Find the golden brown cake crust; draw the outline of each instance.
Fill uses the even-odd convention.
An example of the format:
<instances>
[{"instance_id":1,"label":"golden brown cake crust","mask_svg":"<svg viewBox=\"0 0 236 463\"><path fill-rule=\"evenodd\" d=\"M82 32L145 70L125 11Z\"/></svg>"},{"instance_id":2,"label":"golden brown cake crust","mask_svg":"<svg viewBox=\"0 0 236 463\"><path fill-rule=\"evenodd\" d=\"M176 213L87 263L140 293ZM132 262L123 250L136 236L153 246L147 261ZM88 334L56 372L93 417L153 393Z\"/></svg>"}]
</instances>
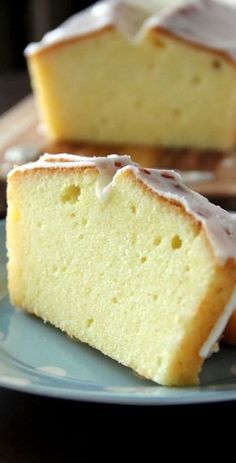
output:
<instances>
[{"instance_id":1,"label":"golden brown cake crust","mask_svg":"<svg viewBox=\"0 0 236 463\"><path fill-rule=\"evenodd\" d=\"M72 37L53 43L38 50L37 50L31 54L28 55L28 59L29 59L40 56L44 56L44 55L55 51L56 50L63 48L72 44L87 40L93 39L93 38L106 33L116 30L116 28L112 25L108 25L98 30L88 32L82 35Z\"/></svg>"},{"instance_id":2,"label":"golden brown cake crust","mask_svg":"<svg viewBox=\"0 0 236 463\"><path fill-rule=\"evenodd\" d=\"M199 354L201 348L209 333L214 327L216 322L222 311L222 306L226 306L227 303L232 293L232 288L234 287L236 279L236 267L235 262L229 262L224 265L226 266L217 269L217 275L204 300L198 309L193 323L190 327L182 344L179 348L171 368L173 376L180 378L180 370L181 372L181 384L192 384L195 372L200 370L202 362L202 359ZM236 331L232 329L232 344L236 342ZM226 329L227 337L230 329L231 319ZM186 369L182 368L184 358L185 361ZM194 325L194 337L193 335L192 328ZM188 360L185 359L187 355Z\"/></svg>"},{"instance_id":3,"label":"golden brown cake crust","mask_svg":"<svg viewBox=\"0 0 236 463\"><path fill-rule=\"evenodd\" d=\"M43 167L38 166L33 169L34 170L29 169L21 170L23 171L17 170L15 170L13 174L11 176L11 181L18 181L19 178L22 178L34 175L34 173L40 174L44 174L45 172L46 171L52 175L57 174L59 172L63 174L68 174L72 172L83 172L87 172L92 173L97 175L98 171L95 166L84 166L82 165L78 167L77 166L69 165L66 167L60 166L62 167L57 167L53 168L49 165L48 169ZM59 162L65 163L63 162L67 162L62 158L63 159ZM51 161L49 161L50 165ZM53 164L53 159L52 162Z\"/></svg>"}]
</instances>

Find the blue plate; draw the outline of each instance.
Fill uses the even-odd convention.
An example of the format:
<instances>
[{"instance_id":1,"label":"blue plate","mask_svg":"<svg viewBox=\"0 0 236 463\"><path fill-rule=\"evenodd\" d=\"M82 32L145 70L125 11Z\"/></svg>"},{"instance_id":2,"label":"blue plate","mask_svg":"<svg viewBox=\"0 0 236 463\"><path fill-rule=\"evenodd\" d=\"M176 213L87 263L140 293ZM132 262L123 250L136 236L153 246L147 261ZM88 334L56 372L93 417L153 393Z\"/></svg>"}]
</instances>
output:
<instances>
[{"instance_id":1,"label":"blue plate","mask_svg":"<svg viewBox=\"0 0 236 463\"><path fill-rule=\"evenodd\" d=\"M223 347L219 353L206 361L201 376L201 383L200 387L176 388L168 388L160 386L137 376L129 369L120 365L97 351L84 344L73 341L60 331L34 317L18 310L10 303L7 292L6 275L5 222L0 222L0 229L0 385L9 388L42 395L78 400L126 404L155 405L201 403L236 399L236 348Z\"/></svg>"}]
</instances>

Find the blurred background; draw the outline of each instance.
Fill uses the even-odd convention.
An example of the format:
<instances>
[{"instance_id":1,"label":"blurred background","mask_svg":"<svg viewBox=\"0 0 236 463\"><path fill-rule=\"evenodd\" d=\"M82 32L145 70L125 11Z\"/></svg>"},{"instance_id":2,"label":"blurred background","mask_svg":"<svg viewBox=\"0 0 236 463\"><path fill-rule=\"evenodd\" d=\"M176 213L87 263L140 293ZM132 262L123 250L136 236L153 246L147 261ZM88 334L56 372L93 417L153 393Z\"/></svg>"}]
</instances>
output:
<instances>
[{"instance_id":1,"label":"blurred background","mask_svg":"<svg viewBox=\"0 0 236 463\"><path fill-rule=\"evenodd\" d=\"M24 49L29 42L40 40L45 33L54 28L70 16L80 10L96 2L93 1L62 0L0 0L0 110L1 114L15 103L30 92L30 87L29 80L26 68L26 64L23 53Z\"/></svg>"}]
</instances>

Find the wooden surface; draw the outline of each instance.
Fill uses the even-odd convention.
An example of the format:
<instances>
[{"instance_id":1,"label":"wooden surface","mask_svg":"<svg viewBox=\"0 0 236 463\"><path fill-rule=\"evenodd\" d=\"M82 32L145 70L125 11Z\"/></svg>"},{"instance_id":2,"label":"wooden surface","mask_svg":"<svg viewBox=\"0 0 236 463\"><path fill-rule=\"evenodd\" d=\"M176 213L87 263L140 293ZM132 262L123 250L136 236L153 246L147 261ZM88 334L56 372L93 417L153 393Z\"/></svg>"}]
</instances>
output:
<instances>
[{"instance_id":1,"label":"wooden surface","mask_svg":"<svg viewBox=\"0 0 236 463\"><path fill-rule=\"evenodd\" d=\"M36 159L42 152L58 153L62 152L77 153L84 155L106 155L111 153L130 154L135 161L146 167L172 168L180 171L186 184L225 207L236 208L236 156L235 152L224 153L220 152L208 152L192 150L165 150L158 148L153 148L133 146L103 146L87 144L50 143L43 132L39 122L33 98L30 95L0 117L0 217L4 216L6 207L5 196L5 185L6 174L13 165L25 161L24 157L25 153Z\"/></svg>"},{"instance_id":2,"label":"wooden surface","mask_svg":"<svg viewBox=\"0 0 236 463\"><path fill-rule=\"evenodd\" d=\"M30 95L17 104L11 109L4 113L0 118L0 160L3 161L4 152L11 147L29 143L36 143L41 141L41 136L37 130L38 120L33 99L31 95Z\"/></svg>"}]
</instances>

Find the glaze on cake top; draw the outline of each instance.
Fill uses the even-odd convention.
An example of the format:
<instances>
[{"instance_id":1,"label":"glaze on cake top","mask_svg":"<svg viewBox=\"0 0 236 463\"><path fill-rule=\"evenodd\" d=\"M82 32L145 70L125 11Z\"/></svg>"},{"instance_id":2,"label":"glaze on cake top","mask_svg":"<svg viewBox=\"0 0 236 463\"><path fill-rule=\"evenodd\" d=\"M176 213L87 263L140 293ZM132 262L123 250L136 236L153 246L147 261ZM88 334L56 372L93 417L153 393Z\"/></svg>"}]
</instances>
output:
<instances>
[{"instance_id":1,"label":"glaze on cake top","mask_svg":"<svg viewBox=\"0 0 236 463\"><path fill-rule=\"evenodd\" d=\"M103 0L81 12L74 15L53 31L47 33L39 43L29 44L25 51L26 55L30 55L70 39L90 34L110 26L115 26L131 42L136 42L142 39L148 30L158 27L187 41L225 53L232 58L236 59L236 0L152 0L148 1L140 0Z\"/></svg>"},{"instance_id":2,"label":"glaze on cake top","mask_svg":"<svg viewBox=\"0 0 236 463\"><path fill-rule=\"evenodd\" d=\"M45 154L37 161L19 166L12 170L8 175L12 175L17 171L23 171L31 169L45 168L49 169L72 168L84 166L95 166L99 172L99 176L97 182L96 193L99 199L104 200L108 195L113 186L116 176L122 171L128 169L149 188L160 196L182 205L186 212L193 216L203 227L214 252L216 259L222 264L231 258L236 260L236 219L229 213L221 208L209 202L206 198L190 189L184 185L179 174L172 170L146 169L133 162L128 155L121 156L114 154L104 157L85 157L76 155L62 154L55 155Z\"/></svg>"}]
</instances>

